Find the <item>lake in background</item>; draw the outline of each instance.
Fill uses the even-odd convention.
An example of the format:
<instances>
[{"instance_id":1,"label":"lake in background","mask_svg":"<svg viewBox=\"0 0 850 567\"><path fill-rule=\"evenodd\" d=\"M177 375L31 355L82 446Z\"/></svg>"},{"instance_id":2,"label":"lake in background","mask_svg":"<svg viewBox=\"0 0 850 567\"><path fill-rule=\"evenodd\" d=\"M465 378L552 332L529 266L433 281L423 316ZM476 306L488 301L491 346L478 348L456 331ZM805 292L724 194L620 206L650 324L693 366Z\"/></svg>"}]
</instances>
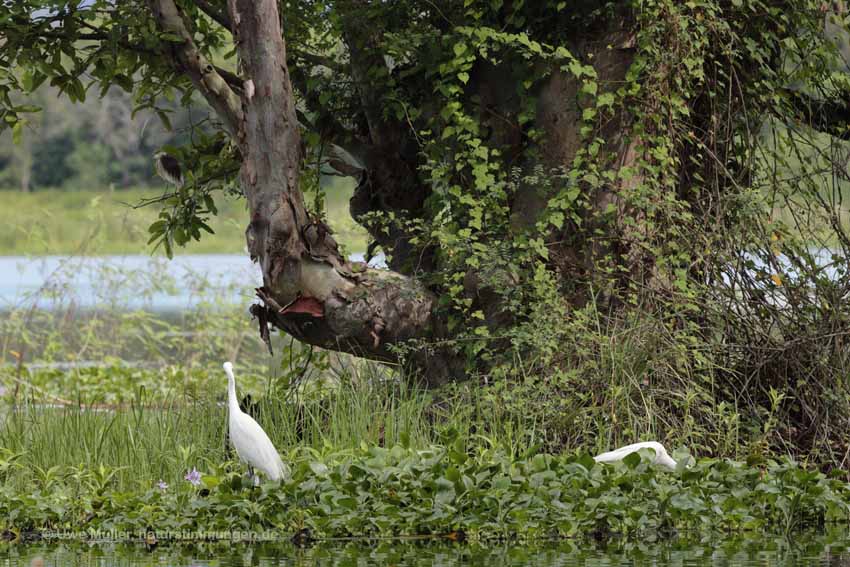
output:
<instances>
[{"instance_id":1,"label":"lake in background","mask_svg":"<svg viewBox=\"0 0 850 567\"><path fill-rule=\"evenodd\" d=\"M255 299L254 288L263 285L259 266L251 262L247 254L176 255L171 261L162 256L135 255L95 256L0 256L0 311L33 306L46 309L71 306L84 309L144 309L157 312L174 312L194 307L205 302L214 307L216 303L239 304L249 303ZM831 279L846 277L842 258L836 258L830 249L814 250L814 262L821 268L821 274ZM784 277L794 278L794 268L782 256L776 261ZM378 254L370 262L370 267L387 267L383 254ZM780 305L785 303L781 296L784 290L772 288L766 291L778 296L773 300ZM351 261L364 261L364 253L356 253L349 256ZM730 271L724 275L728 283Z\"/></svg>"},{"instance_id":2,"label":"lake in background","mask_svg":"<svg viewBox=\"0 0 850 567\"><path fill-rule=\"evenodd\" d=\"M254 288L263 285L259 266L251 262L247 254L176 255L171 261L162 256L134 255L96 256L0 256L0 311L33 306L45 309L52 309L71 306L84 309L143 309L156 312L176 312L207 303L213 308L218 304L247 304L255 299ZM847 277L842 258L836 258L833 251L822 249L814 251L814 262L821 268L821 274L831 279ZM776 261L784 277L794 278L794 268L780 256ZM772 299L779 305L784 304L783 289L770 288L768 293L778 296ZM387 267L383 253L370 260L370 266L380 268ZM364 261L364 253L356 253L349 256L351 261ZM723 276L728 282L732 270ZM763 265L756 260L756 266Z\"/></svg>"},{"instance_id":3,"label":"lake in background","mask_svg":"<svg viewBox=\"0 0 850 567\"><path fill-rule=\"evenodd\" d=\"M86 257L82 256L0 256L0 311L34 305L47 309L72 305L79 308L104 308L147 309L153 311L176 311L196 306L201 302L248 303L254 299L254 288L263 285L259 267L244 254L226 255L192 255L176 256L172 259L140 255ZM378 255L369 263L374 267L385 266L383 257ZM352 261L364 261L363 253L349 256Z\"/></svg>"}]
</instances>

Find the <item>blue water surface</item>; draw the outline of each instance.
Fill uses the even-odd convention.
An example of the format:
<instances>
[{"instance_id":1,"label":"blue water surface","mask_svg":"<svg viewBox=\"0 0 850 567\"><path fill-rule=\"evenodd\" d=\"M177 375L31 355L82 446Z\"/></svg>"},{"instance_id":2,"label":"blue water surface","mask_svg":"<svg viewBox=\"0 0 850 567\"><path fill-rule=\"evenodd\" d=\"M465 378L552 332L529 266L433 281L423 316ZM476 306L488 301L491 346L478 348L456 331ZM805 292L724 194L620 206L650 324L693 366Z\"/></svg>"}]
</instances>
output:
<instances>
[{"instance_id":1,"label":"blue water surface","mask_svg":"<svg viewBox=\"0 0 850 567\"><path fill-rule=\"evenodd\" d=\"M193 255L177 256L172 259L142 255L84 257L78 256L0 256L0 310L34 306L44 309L72 306L80 308L105 308L148 309L154 311L174 311L196 306L200 303L243 303L253 301L255 288L263 285L259 266L251 262L248 255L234 255ZM378 257L369 264L381 267L383 258ZM352 254L350 260L363 261L363 254Z\"/></svg>"}]
</instances>

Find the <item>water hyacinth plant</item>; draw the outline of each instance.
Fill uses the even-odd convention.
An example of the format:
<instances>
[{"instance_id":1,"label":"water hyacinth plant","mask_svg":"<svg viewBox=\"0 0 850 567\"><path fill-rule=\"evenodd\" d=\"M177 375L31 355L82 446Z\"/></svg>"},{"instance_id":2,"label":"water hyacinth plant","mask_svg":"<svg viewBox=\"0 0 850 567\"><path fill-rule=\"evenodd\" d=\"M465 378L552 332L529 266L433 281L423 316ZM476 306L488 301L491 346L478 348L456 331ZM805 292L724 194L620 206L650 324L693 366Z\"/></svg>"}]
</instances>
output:
<instances>
[{"instance_id":1,"label":"water hyacinth plant","mask_svg":"<svg viewBox=\"0 0 850 567\"><path fill-rule=\"evenodd\" d=\"M201 474L197 469L193 467L191 471L187 472L184 478L191 484L194 486L199 486L201 483Z\"/></svg>"},{"instance_id":2,"label":"water hyacinth plant","mask_svg":"<svg viewBox=\"0 0 850 567\"><path fill-rule=\"evenodd\" d=\"M496 449L467 450L461 442L418 449L397 445L391 448L370 447L323 454L305 449L291 455L292 478L281 484L264 482L257 490L233 467L220 468L202 477L194 467L186 476L187 484L165 492L160 487L119 491L112 480L99 485L90 472L71 475L62 470L34 481L33 491L25 494L6 485L0 487L0 529L15 534L60 528L88 530L116 529L128 531L222 530L275 531L285 538L306 530L310 538L432 535L454 533L477 542L515 538L531 541L549 538L615 534L631 536L668 530L726 533L743 531L780 532L850 520L850 489L846 483L787 460L766 462L762 468L727 460L703 459L686 468L687 454L676 453L682 465L672 472L654 466L647 455L632 454L619 464L597 465L589 455L554 456L542 454L515 459ZM196 494L196 485L206 489Z\"/></svg>"}]
</instances>

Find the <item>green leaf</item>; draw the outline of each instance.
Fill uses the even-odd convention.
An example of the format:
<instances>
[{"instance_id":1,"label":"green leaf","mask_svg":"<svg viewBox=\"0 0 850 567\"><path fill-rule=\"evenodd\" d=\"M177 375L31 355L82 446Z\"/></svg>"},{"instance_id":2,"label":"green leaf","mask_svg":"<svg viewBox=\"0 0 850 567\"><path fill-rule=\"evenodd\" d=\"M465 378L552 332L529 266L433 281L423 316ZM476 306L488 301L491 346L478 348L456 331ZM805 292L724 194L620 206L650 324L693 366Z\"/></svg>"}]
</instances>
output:
<instances>
[{"instance_id":1,"label":"green leaf","mask_svg":"<svg viewBox=\"0 0 850 567\"><path fill-rule=\"evenodd\" d=\"M173 130L171 122L166 112L162 110L156 109L156 113L166 130L171 131Z\"/></svg>"},{"instance_id":2,"label":"green leaf","mask_svg":"<svg viewBox=\"0 0 850 567\"><path fill-rule=\"evenodd\" d=\"M12 128L12 140L15 145L20 145L22 141L23 135L23 129L26 123L26 121L22 119L19 119Z\"/></svg>"},{"instance_id":3,"label":"green leaf","mask_svg":"<svg viewBox=\"0 0 850 567\"><path fill-rule=\"evenodd\" d=\"M150 234L162 234L165 230L167 226L167 222L164 220L158 220L153 223L149 226L148 230Z\"/></svg>"}]
</instances>

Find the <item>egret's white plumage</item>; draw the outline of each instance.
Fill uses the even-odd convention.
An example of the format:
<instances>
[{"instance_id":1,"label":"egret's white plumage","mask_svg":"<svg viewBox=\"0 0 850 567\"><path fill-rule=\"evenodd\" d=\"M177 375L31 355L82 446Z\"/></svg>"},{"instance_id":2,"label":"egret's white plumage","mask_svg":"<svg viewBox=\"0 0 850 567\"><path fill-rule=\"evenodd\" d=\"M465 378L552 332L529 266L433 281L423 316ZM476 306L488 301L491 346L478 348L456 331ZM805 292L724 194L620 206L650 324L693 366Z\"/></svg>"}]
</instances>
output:
<instances>
[{"instance_id":1,"label":"egret's white plumage","mask_svg":"<svg viewBox=\"0 0 850 567\"><path fill-rule=\"evenodd\" d=\"M597 455L594 459L596 462L607 463L620 461L628 455L646 448L654 450L655 454L654 463L671 469L675 469L677 465L676 461L670 456L664 446L657 442L651 441L649 442L641 442L632 444L607 452Z\"/></svg>"},{"instance_id":2,"label":"egret's white plumage","mask_svg":"<svg viewBox=\"0 0 850 567\"><path fill-rule=\"evenodd\" d=\"M228 377L228 418L230 439L237 453L241 460L265 474L270 480L279 481L289 475L289 469L283 462L268 436L258 423L249 415L240 410L236 394L235 379L231 362L224 362L223 367Z\"/></svg>"}]
</instances>

